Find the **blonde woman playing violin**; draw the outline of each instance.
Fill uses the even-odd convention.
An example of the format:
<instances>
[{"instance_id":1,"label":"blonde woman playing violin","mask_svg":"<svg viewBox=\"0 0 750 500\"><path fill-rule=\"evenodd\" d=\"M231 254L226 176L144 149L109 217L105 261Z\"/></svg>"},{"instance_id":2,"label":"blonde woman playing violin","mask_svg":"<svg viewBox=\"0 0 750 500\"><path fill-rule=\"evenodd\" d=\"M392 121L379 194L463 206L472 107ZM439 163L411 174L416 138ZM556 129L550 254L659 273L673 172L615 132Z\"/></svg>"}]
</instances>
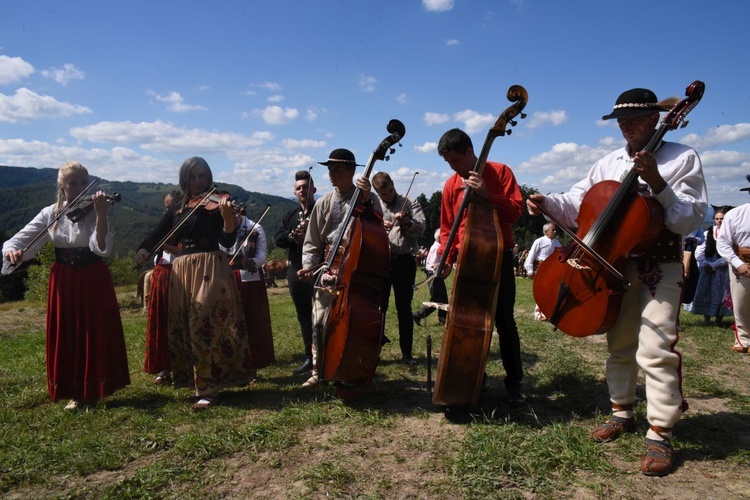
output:
<instances>
[{"instance_id":1,"label":"blonde woman playing violin","mask_svg":"<svg viewBox=\"0 0 750 500\"><path fill-rule=\"evenodd\" d=\"M111 255L113 246L107 218L108 202L103 191L92 195L93 209L77 222L73 222L62 213L69 213L69 203L80 196L90 183L87 169L78 162L69 162L60 167L58 175L58 195L56 204L46 207L28 224L4 244L2 250L4 261L13 265L32 259L48 241L55 246L55 260L50 272L46 327L46 356L48 391L53 402L63 399L71 399L64 409L73 410L85 404L92 404L130 383L122 325L111 273L102 258Z\"/></svg>"}]
</instances>

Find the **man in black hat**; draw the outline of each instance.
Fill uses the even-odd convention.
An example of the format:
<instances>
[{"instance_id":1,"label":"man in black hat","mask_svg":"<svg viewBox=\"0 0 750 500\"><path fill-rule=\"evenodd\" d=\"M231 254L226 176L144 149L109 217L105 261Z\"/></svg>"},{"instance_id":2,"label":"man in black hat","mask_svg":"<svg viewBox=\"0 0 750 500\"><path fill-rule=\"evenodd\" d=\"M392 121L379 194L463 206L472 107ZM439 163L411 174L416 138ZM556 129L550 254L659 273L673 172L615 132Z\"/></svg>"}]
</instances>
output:
<instances>
[{"instance_id":1,"label":"man in black hat","mask_svg":"<svg viewBox=\"0 0 750 500\"><path fill-rule=\"evenodd\" d=\"M660 111L671 108L671 101L659 102L653 92L647 89L637 88L626 91L619 96L612 112L602 119L616 119L627 144L596 162L585 178L573 186L568 193L547 195L533 194L527 204L529 214L538 215L540 205L571 228L577 226L576 219L584 196L592 186L603 181L620 181L633 168L639 176L639 194L655 199L663 210L665 227L644 255L630 259L623 274L632 286L625 292L617 322L607 334L609 356L606 367L606 380L612 406L612 415L607 422L593 430L591 437L598 442L612 441L624 432L632 432L636 428L633 409L639 366L645 373L647 408L647 417L650 427L646 435L646 453L641 462L641 471L647 475L666 475L673 469L674 453L671 443L672 429L687 406L681 391L681 356L674 348L677 341L677 318L680 307L683 277L681 254L683 236L691 233L702 225L707 209L707 195L700 157L692 148L677 143L661 142L653 152L643 151L656 131Z\"/></svg>"},{"instance_id":2,"label":"man in black hat","mask_svg":"<svg viewBox=\"0 0 750 500\"><path fill-rule=\"evenodd\" d=\"M748 353L750 348L750 203L746 203L730 210L726 213L716 241L716 248L719 254L728 261L732 269L730 276L730 291L733 305L735 342L731 349L738 353ZM750 187L740 189L742 191L750 191ZM750 174L746 178L750 183Z\"/></svg>"},{"instance_id":3,"label":"man in black hat","mask_svg":"<svg viewBox=\"0 0 750 500\"><path fill-rule=\"evenodd\" d=\"M304 241L302 253L302 268L297 274L302 281L312 281L314 269L323 261L327 246L334 242L343 220L357 187L361 190L360 203L371 204L373 209L382 215L382 208L376 197L371 195L371 184L365 176L358 179L355 186L353 178L357 164L353 153L346 149L337 149L331 152L327 161L318 163L328 167L329 178L334 190L320 198L313 207ZM313 328L322 328L325 324L329 307L332 301L332 294L325 292L316 291L313 310ZM302 386L311 387L319 383L317 367L317 347L314 341L312 347L313 369L312 374Z\"/></svg>"}]
</instances>

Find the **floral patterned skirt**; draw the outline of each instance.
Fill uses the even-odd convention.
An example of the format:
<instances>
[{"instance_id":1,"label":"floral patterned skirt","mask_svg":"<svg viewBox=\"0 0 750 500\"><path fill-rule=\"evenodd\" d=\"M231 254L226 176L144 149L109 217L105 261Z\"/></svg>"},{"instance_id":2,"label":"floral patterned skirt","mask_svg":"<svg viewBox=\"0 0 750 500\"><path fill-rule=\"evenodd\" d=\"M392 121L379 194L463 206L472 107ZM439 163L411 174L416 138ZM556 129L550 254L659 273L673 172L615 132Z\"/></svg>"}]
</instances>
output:
<instances>
[{"instance_id":1,"label":"floral patterned skirt","mask_svg":"<svg viewBox=\"0 0 750 500\"><path fill-rule=\"evenodd\" d=\"M214 396L221 388L246 385L251 381L250 356L246 326L241 303L226 254L216 251L191 254L178 257L174 260L170 281L169 300L169 340L170 362L175 387L194 387L197 396Z\"/></svg>"}]
</instances>

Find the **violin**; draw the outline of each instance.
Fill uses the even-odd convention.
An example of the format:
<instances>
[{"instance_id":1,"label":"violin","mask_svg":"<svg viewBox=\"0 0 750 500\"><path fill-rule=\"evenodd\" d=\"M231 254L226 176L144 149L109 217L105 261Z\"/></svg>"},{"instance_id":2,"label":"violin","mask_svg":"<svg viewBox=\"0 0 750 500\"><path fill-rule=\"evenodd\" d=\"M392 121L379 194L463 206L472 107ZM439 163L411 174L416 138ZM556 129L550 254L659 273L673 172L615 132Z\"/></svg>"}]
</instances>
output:
<instances>
[{"instance_id":1,"label":"violin","mask_svg":"<svg viewBox=\"0 0 750 500\"><path fill-rule=\"evenodd\" d=\"M207 196L203 193L189 199L187 203L187 208L192 209L199 207L202 207L210 213L214 213L218 212L220 203L222 199L228 199L233 211L236 215L245 215L246 211L244 206L235 202L231 197L229 193L221 193L213 192Z\"/></svg>"},{"instance_id":2,"label":"violin","mask_svg":"<svg viewBox=\"0 0 750 500\"><path fill-rule=\"evenodd\" d=\"M93 195L87 195L82 198L66 212L66 215L71 222L76 223L83 219L94 207ZM105 193L105 199L112 205L121 201L121 195L118 193Z\"/></svg>"}]
</instances>

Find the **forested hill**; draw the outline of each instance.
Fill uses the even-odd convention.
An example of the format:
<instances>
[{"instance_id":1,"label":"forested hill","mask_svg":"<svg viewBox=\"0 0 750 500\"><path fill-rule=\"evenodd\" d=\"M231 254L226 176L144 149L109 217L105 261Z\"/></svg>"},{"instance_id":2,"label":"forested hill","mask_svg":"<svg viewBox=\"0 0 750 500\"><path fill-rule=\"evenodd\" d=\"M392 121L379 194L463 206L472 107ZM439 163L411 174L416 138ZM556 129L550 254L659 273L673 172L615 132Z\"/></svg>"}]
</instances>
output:
<instances>
[{"instance_id":1,"label":"forested hill","mask_svg":"<svg viewBox=\"0 0 750 500\"><path fill-rule=\"evenodd\" d=\"M110 222L114 237L114 249L116 254L123 257L136 250L136 246L149 231L155 227L163 212L163 194L177 186L171 184L109 181L100 178L100 183L96 189L121 195L123 200L110 208ZM44 207L52 204L56 201L57 169L49 168L42 169L6 166L0 166L0 235L4 234L3 240L13 235L34 217ZM257 220L268 205L272 206L261 223L267 234L269 252L273 247L273 236L284 213L295 206L295 202L282 197L247 191L236 185L218 183L218 187L231 193L235 201L246 206L250 219Z\"/></svg>"}]
</instances>

